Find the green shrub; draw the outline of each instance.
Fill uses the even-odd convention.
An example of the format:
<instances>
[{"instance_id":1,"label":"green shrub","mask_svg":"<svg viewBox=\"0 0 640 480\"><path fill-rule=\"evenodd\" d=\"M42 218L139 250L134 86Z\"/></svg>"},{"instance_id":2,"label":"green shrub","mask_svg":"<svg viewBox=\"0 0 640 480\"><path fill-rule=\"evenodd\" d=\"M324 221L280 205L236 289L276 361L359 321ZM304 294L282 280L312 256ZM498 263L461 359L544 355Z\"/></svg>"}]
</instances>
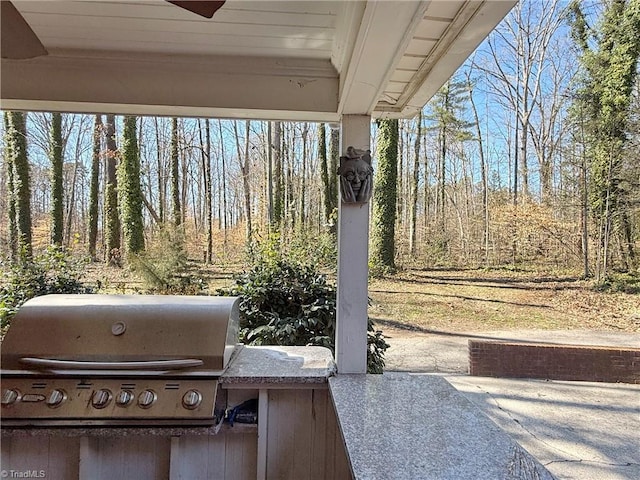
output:
<instances>
[{"instance_id":1,"label":"green shrub","mask_svg":"<svg viewBox=\"0 0 640 480\"><path fill-rule=\"evenodd\" d=\"M396 267L392 267L385 265L374 259L370 259L368 264L369 270L369 275L371 278L380 279L394 274L398 272L398 270Z\"/></svg>"},{"instance_id":2,"label":"green shrub","mask_svg":"<svg viewBox=\"0 0 640 480\"><path fill-rule=\"evenodd\" d=\"M325 276L321 274L313 267L272 255L260 261L250 270L236 277L234 286L228 289L218 289L219 294L237 296L241 297L240 304L241 327L240 338L245 343L255 345L314 345L326 347L334 351L335 343L336 288L328 283ZM384 366L384 352L389 347L380 331L374 331L372 323L369 319L367 361L369 373L381 373Z\"/></svg>"},{"instance_id":3,"label":"green shrub","mask_svg":"<svg viewBox=\"0 0 640 480\"><path fill-rule=\"evenodd\" d=\"M632 294L640 294L640 275L632 273L612 273L600 284L594 286L597 291L610 292L614 292Z\"/></svg>"},{"instance_id":4,"label":"green shrub","mask_svg":"<svg viewBox=\"0 0 640 480\"><path fill-rule=\"evenodd\" d=\"M374 329L373 323L369 318L368 320L367 347L368 345L367 354L367 369L368 373L377 374L382 374L385 366L384 353L390 345L385 340L382 331Z\"/></svg>"},{"instance_id":5,"label":"green shrub","mask_svg":"<svg viewBox=\"0 0 640 480\"><path fill-rule=\"evenodd\" d=\"M179 228L168 224L162 227L156 240L146 251L135 255L131 255L129 262L133 270L142 280L145 294L176 295L195 295L202 294L206 286L203 279L189 271L189 264L185 247L184 236Z\"/></svg>"},{"instance_id":6,"label":"green shrub","mask_svg":"<svg viewBox=\"0 0 640 480\"><path fill-rule=\"evenodd\" d=\"M247 252L247 256L252 265L267 261L275 261L286 256L290 263L303 264L311 264L326 269L335 270L337 263L337 245L335 236L329 232L317 232L306 229L297 229L285 235L276 232L263 236L256 234L256 239L250 246Z\"/></svg>"},{"instance_id":7,"label":"green shrub","mask_svg":"<svg viewBox=\"0 0 640 480\"><path fill-rule=\"evenodd\" d=\"M177 266L177 264L175 269L167 268L172 264L161 258L152 258L147 255L136 255L131 257L130 261L132 268L141 279L143 284L143 289L145 294L169 295L196 295L203 294L206 288L206 282L201 278L197 276L189 274L187 266L183 265Z\"/></svg>"},{"instance_id":8,"label":"green shrub","mask_svg":"<svg viewBox=\"0 0 640 480\"><path fill-rule=\"evenodd\" d=\"M93 288L82 283L81 279L84 272L85 261L72 258L70 254L62 247L51 246L43 253L30 260L9 266L7 270L3 272L0 288L0 333L3 337L10 324L11 319L21 305L31 298L48 294L59 293L93 293Z\"/></svg>"}]
</instances>

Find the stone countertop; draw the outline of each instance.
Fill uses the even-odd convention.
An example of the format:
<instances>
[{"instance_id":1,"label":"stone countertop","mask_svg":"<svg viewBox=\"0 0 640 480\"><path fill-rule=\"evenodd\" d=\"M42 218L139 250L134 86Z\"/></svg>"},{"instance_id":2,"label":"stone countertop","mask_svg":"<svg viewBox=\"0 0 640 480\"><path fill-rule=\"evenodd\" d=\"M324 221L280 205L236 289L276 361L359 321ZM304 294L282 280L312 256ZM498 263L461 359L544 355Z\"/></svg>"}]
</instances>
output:
<instances>
[{"instance_id":1,"label":"stone countertop","mask_svg":"<svg viewBox=\"0 0 640 480\"><path fill-rule=\"evenodd\" d=\"M234 384L254 385L266 388L273 384L326 384L329 377L333 376L337 370L330 350L324 347L310 346L246 346L241 349L225 372L220 378L220 382L223 386L230 386Z\"/></svg>"},{"instance_id":2,"label":"stone countertop","mask_svg":"<svg viewBox=\"0 0 640 480\"><path fill-rule=\"evenodd\" d=\"M382 375L339 375L329 379L330 389L354 479L359 480L425 480L530 479L549 480L554 479L549 472L441 376L386 373Z\"/></svg>"},{"instance_id":3,"label":"stone countertop","mask_svg":"<svg viewBox=\"0 0 640 480\"><path fill-rule=\"evenodd\" d=\"M231 388L235 385L260 389L281 386L305 385L309 387L322 384L326 385L329 377L335 374L336 367L330 350L323 347L253 346L242 346L235 355L229 367L220 378L219 383L222 387ZM2 426L2 436L83 436L102 437L148 435L157 436L212 435L217 433L214 426L167 426L123 427L119 426L109 427L98 426L76 427L14 427ZM254 426L237 424L233 428L225 424L222 431L233 433L250 431Z\"/></svg>"}]
</instances>

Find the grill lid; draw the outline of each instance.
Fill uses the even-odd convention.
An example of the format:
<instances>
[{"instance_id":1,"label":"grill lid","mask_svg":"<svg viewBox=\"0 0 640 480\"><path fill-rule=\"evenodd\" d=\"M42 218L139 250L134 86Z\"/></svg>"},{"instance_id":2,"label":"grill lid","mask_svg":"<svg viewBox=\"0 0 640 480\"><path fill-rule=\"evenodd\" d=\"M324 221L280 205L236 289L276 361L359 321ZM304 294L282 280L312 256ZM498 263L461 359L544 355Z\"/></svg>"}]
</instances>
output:
<instances>
[{"instance_id":1,"label":"grill lid","mask_svg":"<svg viewBox=\"0 0 640 480\"><path fill-rule=\"evenodd\" d=\"M239 315L238 297L135 295L46 295L29 300L19 309L3 342L2 349L2 374L20 370L74 371L114 372L186 372L215 375L221 373L226 367L238 341Z\"/></svg>"}]
</instances>

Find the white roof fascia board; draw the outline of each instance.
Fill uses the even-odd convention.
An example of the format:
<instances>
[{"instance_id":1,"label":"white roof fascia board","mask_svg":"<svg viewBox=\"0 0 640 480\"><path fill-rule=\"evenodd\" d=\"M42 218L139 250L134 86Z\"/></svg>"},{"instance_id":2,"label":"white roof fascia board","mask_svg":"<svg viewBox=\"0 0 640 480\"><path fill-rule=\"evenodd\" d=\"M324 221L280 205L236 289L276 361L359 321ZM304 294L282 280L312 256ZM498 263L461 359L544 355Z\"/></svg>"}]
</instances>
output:
<instances>
[{"instance_id":1,"label":"white roof fascia board","mask_svg":"<svg viewBox=\"0 0 640 480\"><path fill-rule=\"evenodd\" d=\"M379 101L372 115L377 118L411 118L415 116L440 88L447 81L494 28L509 12L518 0L490 0L478 2L468 2L460 11L429 56L422 65L395 105Z\"/></svg>"},{"instance_id":2,"label":"white roof fascia board","mask_svg":"<svg viewBox=\"0 0 640 480\"><path fill-rule=\"evenodd\" d=\"M371 113L403 53L428 6L429 2L402 1L368 1L357 34L351 56L346 68L341 70L341 86L338 113L343 114L371 114ZM386 35L380 35L379 31L384 31Z\"/></svg>"}]
</instances>

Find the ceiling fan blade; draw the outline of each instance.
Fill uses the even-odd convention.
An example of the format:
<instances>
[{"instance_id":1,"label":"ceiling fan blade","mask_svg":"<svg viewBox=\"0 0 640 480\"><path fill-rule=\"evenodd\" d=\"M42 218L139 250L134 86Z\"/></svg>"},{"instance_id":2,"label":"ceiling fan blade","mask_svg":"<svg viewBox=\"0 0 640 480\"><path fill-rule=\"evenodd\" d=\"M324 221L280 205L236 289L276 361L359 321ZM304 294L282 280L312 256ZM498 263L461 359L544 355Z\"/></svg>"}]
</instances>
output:
<instances>
[{"instance_id":1,"label":"ceiling fan blade","mask_svg":"<svg viewBox=\"0 0 640 480\"><path fill-rule=\"evenodd\" d=\"M47 51L34 32L20 13L10 1L6 0L2 0L0 14L1 23L0 28L1 37L0 52L2 58L15 59L27 59L47 55Z\"/></svg>"},{"instance_id":2,"label":"ceiling fan blade","mask_svg":"<svg viewBox=\"0 0 640 480\"><path fill-rule=\"evenodd\" d=\"M222 7L226 0L217 1L179 0L166 0L170 3L206 18L212 18L215 12Z\"/></svg>"}]
</instances>

